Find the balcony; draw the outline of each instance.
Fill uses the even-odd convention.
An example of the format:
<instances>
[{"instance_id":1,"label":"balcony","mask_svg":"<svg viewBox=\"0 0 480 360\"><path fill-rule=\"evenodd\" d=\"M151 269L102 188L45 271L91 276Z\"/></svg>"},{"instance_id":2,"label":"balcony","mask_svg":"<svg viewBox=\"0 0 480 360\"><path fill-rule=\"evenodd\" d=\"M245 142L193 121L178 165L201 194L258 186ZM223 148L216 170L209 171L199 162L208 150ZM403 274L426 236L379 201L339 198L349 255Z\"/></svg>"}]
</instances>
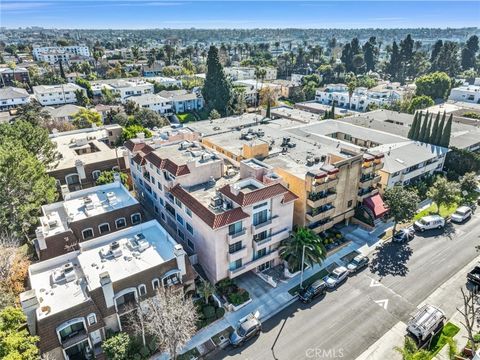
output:
<instances>
[{"instance_id":1,"label":"balcony","mask_svg":"<svg viewBox=\"0 0 480 360\"><path fill-rule=\"evenodd\" d=\"M62 339L61 343L63 348L67 348L74 345L75 344L84 340L87 339L88 335L86 330L87 329L83 328L71 334L67 337L63 338Z\"/></svg>"},{"instance_id":2,"label":"balcony","mask_svg":"<svg viewBox=\"0 0 480 360\"><path fill-rule=\"evenodd\" d=\"M253 243L253 247L254 251L258 251L260 250L276 244L287 238L289 236L289 232L288 229L282 229L282 230L264 239L260 240L254 240Z\"/></svg>"},{"instance_id":3,"label":"balcony","mask_svg":"<svg viewBox=\"0 0 480 360\"><path fill-rule=\"evenodd\" d=\"M311 207L312 208L317 208L323 205L330 203L336 199L337 194L333 192L328 192L324 194L312 193L311 192L307 200L307 205Z\"/></svg>"},{"instance_id":4,"label":"balcony","mask_svg":"<svg viewBox=\"0 0 480 360\"><path fill-rule=\"evenodd\" d=\"M270 228L274 227L279 224L279 219L278 215L276 215L265 221L261 223L254 225L252 225L252 235L255 235Z\"/></svg>"},{"instance_id":5,"label":"balcony","mask_svg":"<svg viewBox=\"0 0 480 360\"><path fill-rule=\"evenodd\" d=\"M263 264L268 261L278 258L279 254L278 250L275 250L257 259L253 260L234 270L229 270L229 277L232 278L236 277L247 272L255 269L259 266Z\"/></svg>"},{"instance_id":6,"label":"balcony","mask_svg":"<svg viewBox=\"0 0 480 360\"><path fill-rule=\"evenodd\" d=\"M375 188L368 188L370 189L360 190L358 193L358 194L357 198L358 202L363 202L364 199L374 195L378 193L379 191L379 189Z\"/></svg>"},{"instance_id":7,"label":"balcony","mask_svg":"<svg viewBox=\"0 0 480 360\"><path fill-rule=\"evenodd\" d=\"M335 178L333 179L331 179L325 182L318 183L312 184L312 192L319 192L327 190L331 188L333 188L338 184L339 180L340 179Z\"/></svg>"},{"instance_id":8,"label":"balcony","mask_svg":"<svg viewBox=\"0 0 480 360\"><path fill-rule=\"evenodd\" d=\"M383 161L379 162L374 162L374 171L377 171L383 168L384 166L384 165Z\"/></svg>"},{"instance_id":9,"label":"balcony","mask_svg":"<svg viewBox=\"0 0 480 360\"><path fill-rule=\"evenodd\" d=\"M243 229L235 233L231 234L227 234L226 237L227 243L230 245L243 239L245 236L247 232L247 230L248 229L244 228Z\"/></svg>"},{"instance_id":10,"label":"balcony","mask_svg":"<svg viewBox=\"0 0 480 360\"><path fill-rule=\"evenodd\" d=\"M311 223L316 222L329 217L333 215L335 211L335 207L332 206L321 209L312 209L312 211L311 212L306 214L306 219Z\"/></svg>"},{"instance_id":11,"label":"balcony","mask_svg":"<svg viewBox=\"0 0 480 360\"><path fill-rule=\"evenodd\" d=\"M380 181L381 177L380 175L375 175L377 176L368 176L363 179L360 179L360 188L365 189L371 188L372 187L378 183Z\"/></svg>"},{"instance_id":12,"label":"balcony","mask_svg":"<svg viewBox=\"0 0 480 360\"><path fill-rule=\"evenodd\" d=\"M327 220L323 220L316 223L310 224L308 227L317 234L326 230L332 227L333 225L333 219L325 219Z\"/></svg>"},{"instance_id":13,"label":"balcony","mask_svg":"<svg viewBox=\"0 0 480 360\"><path fill-rule=\"evenodd\" d=\"M228 262L230 263L245 257L247 254L247 250L246 246L243 246L243 247L231 253L229 252L227 256L228 258Z\"/></svg>"}]
</instances>

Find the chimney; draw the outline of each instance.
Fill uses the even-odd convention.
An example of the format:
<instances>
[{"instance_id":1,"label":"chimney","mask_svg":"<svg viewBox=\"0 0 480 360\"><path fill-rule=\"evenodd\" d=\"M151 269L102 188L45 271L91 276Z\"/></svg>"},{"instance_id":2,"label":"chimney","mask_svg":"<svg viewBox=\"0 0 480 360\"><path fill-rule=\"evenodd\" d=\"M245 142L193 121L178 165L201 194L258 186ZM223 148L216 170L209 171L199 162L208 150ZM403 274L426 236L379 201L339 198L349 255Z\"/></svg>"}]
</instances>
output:
<instances>
[{"instance_id":1,"label":"chimney","mask_svg":"<svg viewBox=\"0 0 480 360\"><path fill-rule=\"evenodd\" d=\"M129 153L126 149L122 151L122 154L124 161L126 169L130 169L130 165L129 156L128 158Z\"/></svg>"},{"instance_id":2,"label":"chimney","mask_svg":"<svg viewBox=\"0 0 480 360\"><path fill-rule=\"evenodd\" d=\"M75 166L79 177L81 179L86 179L86 175L85 171L84 164L81 160L77 159L75 162Z\"/></svg>"},{"instance_id":3,"label":"chimney","mask_svg":"<svg viewBox=\"0 0 480 360\"><path fill-rule=\"evenodd\" d=\"M45 240L45 236L43 231L43 227L37 227L35 231L36 237L37 242L39 250L43 250L47 248L46 242Z\"/></svg>"},{"instance_id":4,"label":"chimney","mask_svg":"<svg viewBox=\"0 0 480 360\"><path fill-rule=\"evenodd\" d=\"M20 301L22 309L27 318L26 320L29 331L31 335L36 335L36 311L40 305L34 289L23 292L20 295Z\"/></svg>"},{"instance_id":5,"label":"chimney","mask_svg":"<svg viewBox=\"0 0 480 360\"><path fill-rule=\"evenodd\" d=\"M114 296L113 285L110 277L108 271L106 271L99 274L100 282L104 296L107 308L114 306Z\"/></svg>"},{"instance_id":6,"label":"chimney","mask_svg":"<svg viewBox=\"0 0 480 360\"><path fill-rule=\"evenodd\" d=\"M240 192L240 188L238 184L233 184L229 186L231 191L234 196L238 196L239 192Z\"/></svg>"},{"instance_id":7,"label":"chimney","mask_svg":"<svg viewBox=\"0 0 480 360\"><path fill-rule=\"evenodd\" d=\"M187 274L186 273L186 263L185 259L186 253L183 248L181 244L176 244L174 247L174 254L176 258L177 262L177 265L180 271L182 277Z\"/></svg>"}]
</instances>

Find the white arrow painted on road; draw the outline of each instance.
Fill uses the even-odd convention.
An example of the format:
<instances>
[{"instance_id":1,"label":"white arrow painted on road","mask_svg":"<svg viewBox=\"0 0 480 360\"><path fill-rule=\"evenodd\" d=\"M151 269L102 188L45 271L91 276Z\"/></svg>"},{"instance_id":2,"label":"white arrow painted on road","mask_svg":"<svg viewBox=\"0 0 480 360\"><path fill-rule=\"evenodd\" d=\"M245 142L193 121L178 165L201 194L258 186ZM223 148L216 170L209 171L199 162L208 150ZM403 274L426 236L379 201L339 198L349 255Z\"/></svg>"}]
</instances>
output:
<instances>
[{"instance_id":1,"label":"white arrow painted on road","mask_svg":"<svg viewBox=\"0 0 480 360\"><path fill-rule=\"evenodd\" d=\"M383 307L386 311L388 306L388 302L389 300L387 299L383 299L381 300L373 301L377 304L382 307Z\"/></svg>"},{"instance_id":2,"label":"white arrow painted on road","mask_svg":"<svg viewBox=\"0 0 480 360\"><path fill-rule=\"evenodd\" d=\"M371 279L370 286L371 287L383 286L382 285L382 284L376 280L375 279Z\"/></svg>"}]
</instances>

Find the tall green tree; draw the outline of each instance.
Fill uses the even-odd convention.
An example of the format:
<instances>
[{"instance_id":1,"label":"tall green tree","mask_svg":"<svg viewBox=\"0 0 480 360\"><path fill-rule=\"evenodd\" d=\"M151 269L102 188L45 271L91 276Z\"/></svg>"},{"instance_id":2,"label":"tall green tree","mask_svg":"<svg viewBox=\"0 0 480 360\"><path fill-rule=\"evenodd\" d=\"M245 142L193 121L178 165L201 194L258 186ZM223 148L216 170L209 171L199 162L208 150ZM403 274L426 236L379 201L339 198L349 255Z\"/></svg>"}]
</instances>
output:
<instances>
[{"instance_id":1,"label":"tall green tree","mask_svg":"<svg viewBox=\"0 0 480 360\"><path fill-rule=\"evenodd\" d=\"M440 145L444 147L448 147L450 142L451 131L453 119L453 113L451 113L449 118L443 130L441 139L440 144Z\"/></svg>"},{"instance_id":2,"label":"tall green tree","mask_svg":"<svg viewBox=\"0 0 480 360\"><path fill-rule=\"evenodd\" d=\"M440 52L443 45L443 39L442 41L441 39L436 41L432 49L430 60L430 63L434 63L436 60Z\"/></svg>"},{"instance_id":3,"label":"tall green tree","mask_svg":"<svg viewBox=\"0 0 480 360\"><path fill-rule=\"evenodd\" d=\"M75 95L77 104L82 107L87 107L85 106L89 105L90 101L85 92L79 89L74 91Z\"/></svg>"},{"instance_id":4,"label":"tall green tree","mask_svg":"<svg viewBox=\"0 0 480 360\"><path fill-rule=\"evenodd\" d=\"M432 130L429 143L436 145L438 144L437 141L439 130L440 116L440 112L438 112L436 116L435 120L433 123ZM433 114L432 115L433 117Z\"/></svg>"},{"instance_id":5,"label":"tall green tree","mask_svg":"<svg viewBox=\"0 0 480 360\"><path fill-rule=\"evenodd\" d=\"M460 70L460 66L458 54L458 43L451 41L445 41L434 63L432 63L432 70L447 73L450 77L454 77L458 74Z\"/></svg>"},{"instance_id":6,"label":"tall green tree","mask_svg":"<svg viewBox=\"0 0 480 360\"><path fill-rule=\"evenodd\" d=\"M364 55L365 67L367 72L376 70L375 69L375 67L377 59L378 50L376 47L376 37L372 36L363 46L363 51Z\"/></svg>"},{"instance_id":7,"label":"tall green tree","mask_svg":"<svg viewBox=\"0 0 480 360\"><path fill-rule=\"evenodd\" d=\"M7 307L0 311L0 358L7 360L39 360L39 350L36 345L39 339L37 336L31 336L25 328L26 317L25 316L20 308Z\"/></svg>"},{"instance_id":8,"label":"tall green tree","mask_svg":"<svg viewBox=\"0 0 480 360\"><path fill-rule=\"evenodd\" d=\"M409 139L416 140L415 136L419 123L419 119L418 119L420 112L415 112L413 120L407 136Z\"/></svg>"},{"instance_id":9,"label":"tall green tree","mask_svg":"<svg viewBox=\"0 0 480 360\"><path fill-rule=\"evenodd\" d=\"M56 145L50 140L48 132L43 128L33 125L29 122L21 120L17 120L12 124L4 123L0 124L0 144L10 141L18 143L31 154L35 155L45 166L50 167L54 165L58 156L58 153L56 149Z\"/></svg>"},{"instance_id":10,"label":"tall green tree","mask_svg":"<svg viewBox=\"0 0 480 360\"><path fill-rule=\"evenodd\" d=\"M394 218L394 223L393 234L395 234L397 223L405 221L412 219L417 209L417 206L420 200L416 192L401 186L395 186L385 190L384 197L385 202L389 209L390 215Z\"/></svg>"},{"instance_id":11,"label":"tall green tree","mask_svg":"<svg viewBox=\"0 0 480 360\"><path fill-rule=\"evenodd\" d=\"M400 71L401 61L400 50L395 40L392 45L392 49L389 62L387 64L386 70L387 72L390 76L392 80L398 80L399 75Z\"/></svg>"},{"instance_id":12,"label":"tall green tree","mask_svg":"<svg viewBox=\"0 0 480 360\"><path fill-rule=\"evenodd\" d=\"M444 72L435 72L433 73L427 74L417 78L415 82L416 86L416 95L419 96L423 95L428 96L433 99L447 99L451 86L452 82L450 77Z\"/></svg>"},{"instance_id":13,"label":"tall green tree","mask_svg":"<svg viewBox=\"0 0 480 360\"><path fill-rule=\"evenodd\" d=\"M224 73L223 68L219 60L218 50L215 46L211 46L208 53L207 64L207 73L204 85L202 89L202 93L205 101L209 109L216 109L222 116L226 116L228 111L228 107L232 99L233 94L231 85Z\"/></svg>"},{"instance_id":14,"label":"tall green tree","mask_svg":"<svg viewBox=\"0 0 480 360\"><path fill-rule=\"evenodd\" d=\"M15 118L16 122L20 120L29 122L33 125L44 126L52 120L50 113L42 107L38 101L31 101L31 102L21 106L17 108L17 115Z\"/></svg>"},{"instance_id":15,"label":"tall green tree","mask_svg":"<svg viewBox=\"0 0 480 360\"><path fill-rule=\"evenodd\" d=\"M316 264L322 263L326 256L326 251L319 236L315 234L312 230L305 228L299 228L287 239L282 242L279 250L280 256L283 260L287 261L289 269L293 272L299 271L302 266L302 259L304 247L305 247L305 264L312 266Z\"/></svg>"},{"instance_id":16,"label":"tall green tree","mask_svg":"<svg viewBox=\"0 0 480 360\"><path fill-rule=\"evenodd\" d=\"M427 143L430 143L431 141L432 123L433 115L432 113L429 118L427 115L428 119L426 117L425 121L428 121L426 131L425 136L423 141Z\"/></svg>"},{"instance_id":17,"label":"tall green tree","mask_svg":"<svg viewBox=\"0 0 480 360\"><path fill-rule=\"evenodd\" d=\"M429 117L428 110L425 116L422 112L420 115L421 120L422 118L422 125L419 133L418 140L419 141L424 142L427 137L427 129L428 117Z\"/></svg>"},{"instance_id":18,"label":"tall green tree","mask_svg":"<svg viewBox=\"0 0 480 360\"><path fill-rule=\"evenodd\" d=\"M479 49L479 39L477 35L472 35L467 41L464 48L462 49L461 58L461 65L463 70L467 70L470 69L475 68L476 62L476 54Z\"/></svg>"},{"instance_id":19,"label":"tall green tree","mask_svg":"<svg viewBox=\"0 0 480 360\"><path fill-rule=\"evenodd\" d=\"M439 123L437 135L435 140L435 144L439 146L441 146L442 136L443 133L446 120L446 111L444 111L440 123Z\"/></svg>"},{"instance_id":20,"label":"tall green tree","mask_svg":"<svg viewBox=\"0 0 480 360\"><path fill-rule=\"evenodd\" d=\"M458 183L454 182L450 182L444 177L440 177L436 179L436 180L428 191L427 194L437 206L437 214L440 210L440 206L449 206L453 204L457 201L460 194L460 187Z\"/></svg>"},{"instance_id":21,"label":"tall green tree","mask_svg":"<svg viewBox=\"0 0 480 360\"><path fill-rule=\"evenodd\" d=\"M465 191L468 193L473 193L478 187L478 185L477 176L475 172L468 172L462 177L460 181L460 185L461 191Z\"/></svg>"},{"instance_id":22,"label":"tall green tree","mask_svg":"<svg viewBox=\"0 0 480 360\"><path fill-rule=\"evenodd\" d=\"M78 128L90 128L94 124L98 126L102 126L102 122L101 115L97 112L93 110L87 109L82 109L77 112L77 113L73 115L73 125L74 125Z\"/></svg>"}]
</instances>

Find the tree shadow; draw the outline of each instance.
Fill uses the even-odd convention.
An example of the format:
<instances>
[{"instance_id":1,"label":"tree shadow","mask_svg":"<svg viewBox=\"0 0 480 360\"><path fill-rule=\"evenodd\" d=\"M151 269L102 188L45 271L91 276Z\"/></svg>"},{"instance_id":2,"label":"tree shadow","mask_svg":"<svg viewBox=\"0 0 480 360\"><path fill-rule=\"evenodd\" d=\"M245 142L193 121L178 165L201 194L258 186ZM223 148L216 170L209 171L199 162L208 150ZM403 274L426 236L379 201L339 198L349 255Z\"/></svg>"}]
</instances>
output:
<instances>
[{"instance_id":1,"label":"tree shadow","mask_svg":"<svg viewBox=\"0 0 480 360\"><path fill-rule=\"evenodd\" d=\"M389 275L396 276L406 276L409 270L406 265L413 252L408 243L403 243L387 242L377 249L371 258L370 265L370 271L378 275L382 278Z\"/></svg>"}]
</instances>

